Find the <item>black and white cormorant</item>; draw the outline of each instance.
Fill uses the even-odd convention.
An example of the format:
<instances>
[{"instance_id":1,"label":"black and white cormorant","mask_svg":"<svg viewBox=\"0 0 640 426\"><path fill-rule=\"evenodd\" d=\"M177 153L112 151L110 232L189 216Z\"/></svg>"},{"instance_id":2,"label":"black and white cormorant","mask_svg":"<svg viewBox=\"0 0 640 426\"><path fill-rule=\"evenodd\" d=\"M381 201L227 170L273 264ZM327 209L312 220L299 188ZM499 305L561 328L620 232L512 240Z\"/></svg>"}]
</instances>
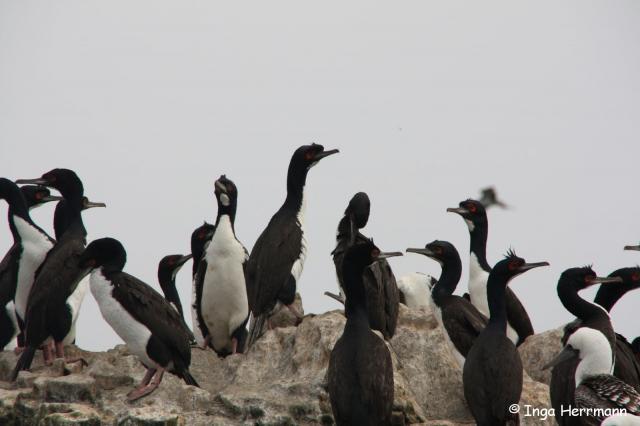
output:
<instances>
[{"instance_id":1,"label":"black and white cormorant","mask_svg":"<svg viewBox=\"0 0 640 426\"><path fill-rule=\"evenodd\" d=\"M589 410L584 412L579 418L579 425L588 424L600 425L605 418L605 410L617 409L636 416L640 416L640 395L636 389L618 378L610 374L614 360L613 354L609 340L601 331L588 327L580 327L568 338L565 348L545 368L569 361L577 365L573 379L575 386L574 396L575 408ZM600 413L593 409L601 409Z\"/></svg>"},{"instance_id":2,"label":"black and white cormorant","mask_svg":"<svg viewBox=\"0 0 640 426\"><path fill-rule=\"evenodd\" d=\"M23 251L22 240L15 226L13 217L16 211L23 208L21 204L26 203L27 212L48 202L62 199L57 196L52 196L46 187L33 185L26 185L18 189L14 183L7 179L0 179L0 198L6 199L9 204L8 220L14 242L0 263L0 350L4 350L14 339L18 335L19 329L18 320L16 316L14 301L18 279L19 262ZM23 198L21 201L18 192L21 192Z\"/></svg>"},{"instance_id":3,"label":"black and white cormorant","mask_svg":"<svg viewBox=\"0 0 640 426\"><path fill-rule=\"evenodd\" d=\"M397 284L399 293L399 302L412 309L417 309L430 306L430 296L431 290L437 281L434 277L423 273L416 272L403 275L397 280Z\"/></svg>"},{"instance_id":4,"label":"black and white cormorant","mask_svg":"<svg viewBox=\"0 0 640 426\"><path fill-rule=\"evenodd\" d=\"M252 314L248 344L249 348L262 334L265 323L268 327L268 317L282 305L287 306L301 322L303 316L292 307L295 298L297 283L302 272L307 250L307 244L304 233L305 191L306 178L310 169L324 158L338 152L338 150L325 151L322 145L312 144L299 147L293 154L289 164L287 176L287 195L283 204L271 219L255 243L247 264L247 290L250 310Z\"/></svg>"},{"instance_id":5,"label":"black and white cormorant","mask_svg":"<svg viewBox=\"0 0 640 426\"><path fill-rule=\"evenodd\" d=\"M574 321L565 327L565 333L562 340L564 344L571 334L579 327L589 327L600 331L608 339L612 351L616 346L616 337L607 311L600 306L590 302L580 297L578 292L598 283L605 284L622 282L619 277L612 278L598 277L590 266L570 268L562 272L557 285L557 294L564 307L578 319L579 323ZM553 366L549 388L551 402L556 414L556 421L561 425L580 425L579 418L563 414L562 407L574 406L574 399L575 383L574 378L577 364L577 360L565 360Z\"/></svg>"},{"instance_id":6,"label":"black and white cormorant","mask_svg":"<svg viewBox=\"0 0 640 426\"><path fill-rule=\"evenodd\" d=\"M466 358L463 370L464 395L478 426L519 425L519 416L510 412L509 407L519 402L522 390L523 370L521 359L515 345L506 335L507 324L506 287L513 278L533 268L550 265L546 262L528 263L511 251L507 256L493 267L489 275L487 286L487 293L490 315L488 324L475 341Z\"/></svg>"},{"instance_id":7,"label":"black and white cormorant","mask_svg":"<svg viewBox=\"0 0 640 426\"><path fill-rule=\"evenodd\" d=\"M628 292L640 288L640 266L619 269L609 274L609 277L620 277L623 283L611 283L600 286L593 302L603 307L609 313L618 300ZM631 345L624 336L616 332L616 344L614 370L614 375L624 382L632 386L640 391L640 364L637 359Z\"/></svg>"},{"instance_id":8,"label":"black and white cormorant","mask_svg":"<svg viewBox=\"0 0 640 426\"><path fill-rule=\"evenodd\" d=\"M372 264L364 270L364 281L367 298L367 307L371 328L380 331L386 340L392 338L396 329L399 307L399 293L395 277L391 268L386 260L382 259ZM332 253L338 282L342 294L344 294L343 285L342 265L346 249L352 245L368 241L367 237L359 232L368 222L370 210L370 200L366 193L360 192L352 197L338 226L335 249Z\"/></svg>"},{"instance_id":9,"label":"black and white cormorant","mask_svg":"<svg viewBox=\"0 0 640 426\"><path fill-rule=\"evenodd\" d=\"M185 263L192 258L192 254L184 255L176 254L178 255L168 255L162 258L158 265L158 270L157 274L159 283L166 300L178 311L184 321L184 316L183 309L178 292L175 285L175 280L177 274Z\"/></svg>"},{"instance_id":10,"label":"black and white cormorant","mask_svg":"<svg viewBox=\"0 0 640 426\"><path fill-rule=\"evenodd\" d=\"M47 186L58 190L66 201L67 228L46 257L39 270L28 298L25 322L25 348L17 363L12 375L12 380L16 379L19 371L29 369L37 348L44 343L46 348L52 340L55 345L56 357L64 358L64 341L72 327L73 318L66 301L76 289L77 285L89 272L79 267L77 259L83 251L86 244L86 233L81 214L83 207L83 185L76 173L68 169L54 169L35 179L16 181L20 183L33 183Z\"/></svg>"},{"instance_id":11,"label":"black and white cormorant","mask_svg":"<svg viewBox=\"0 0 640 426\"><path fill-rule=\"evenodd\" d=\"M196 341L199 346L204 347L204 335L208 335L208 331L202 317L200 317L196 308L196 300L201 297L202 286L198 288L197 284L203 282L198 276L198 269L201 263L205 264L202 268L202 271L206 271L206 261L203 257L206 246L209 244L215 230L215 225L205 222L193 231L191 237L191 253L193 258L192 277L192 284L191 305L190 303L192 322L192 329Z\"/></svg>"},{"instance_id":12,"label":"black and white cormorant","mask_svg":"<svg viewBox=\"0 0 640 426\"><path fill-rule=\"evenodd\" d=\"M336 343L331 353L328 368L328 389L333 415L337 425L390 425L394 393L393 367L389 351L384 341L371 330L366 305L366 292L363 280L363 270L374 262L382 258L400 255L402 253L383 253L369 240L348 248L343 261L343 282L346 295L345 306L346 321L343 333Z\"/></svg>"},{"instance_id":13,"label":"black and white cormorant","mask_svg":"<svg viewBox=\"0 0 640 426\"><path fill-rule=\"evenodd\" d=\"M244 352L247 335L246 325L249 315L249 310L245 278L245 269L248 253L235 235L235 222L238 194L236 185L223 174L214 184L218 210L214 233L204 252L204 262L200 264L197 276L199 280L196 284L197 294L202 296L196 299L196 310L205 323L208 334L204 335L204 347L210 346L220 356Z\"/></svg>"},{"instance_id":14,"label":"black and white cormorant","mask_svg":"<svg viewBox=\"0 0 640 426\"><path fill-rule=\"evenodd\" d=\"M408 248L407 252L422 254L438 262L442 268L442 273L430 292L430 305L439 323L443 327L452 352L461 367L464 365L465 359L475 340L485 327L488 319L482 315L467 299L453 294L460 279L462 268L460 257L457 250L450 242L436 240L421 248Z\"/></svg>"},{"instance_id":15,"label":"black and white cormorant","mask_svg":"<svg viewBox=\"0 0 640 426\"><path fill-rule=\"evenodd\" d=\"M101 238L90 243L79 259L80 268L91 270L90 283L91 291L99 306L102 316L127 345L128 349L137 356L147 371L140 385L127 395L127 400L132 401L147 395L154 391L161 382L164 372L168 371L183 379L188 385L199 386L189 371L191 359L190 341L194 338L176 310L157 292L147 284L123 271L126 260L126 251L120 242L112 238Z\"/></svg>"},{"instance_id":16,"label":"black and white cormorant","mask_svg":"<svg viewBox=\"0 0 640 426\"><path fill-rule=\"evenodd\" d=\"M470 235L470 258L469 281L468 287L470 300L483 315L489 317L489 310L487 298L487 281L491 269L486 258L486 248L488 232L488 221L486 211L482 204L478 201L470 199L460 202L458 208L448 208L447 211L459 214L465 221L468 227ZM525 308L512 290L507 287L506 292L506 302L508 323L507 328L507 336L518 346L529 336L534 334L533 326Z\"/></svg>"}]
</instances>

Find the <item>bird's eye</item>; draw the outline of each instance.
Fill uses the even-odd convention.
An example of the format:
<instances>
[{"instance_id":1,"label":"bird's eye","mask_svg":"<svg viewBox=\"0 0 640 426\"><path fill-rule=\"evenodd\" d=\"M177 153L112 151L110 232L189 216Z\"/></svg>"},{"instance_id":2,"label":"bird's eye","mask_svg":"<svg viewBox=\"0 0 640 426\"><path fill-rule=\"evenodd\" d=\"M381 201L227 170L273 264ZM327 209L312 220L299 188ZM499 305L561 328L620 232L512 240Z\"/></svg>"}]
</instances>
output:
<instances>
[{"instance_id":1,"label":"bird's eye","mask_svg":"<svg viewBox=\"0 0 640 426\"><path fill-rule=\"evenodd\" d=\"M310 161L314 159L315 155L313 151L310 150L305 153L305 160Z\"/></svg>"},{"instance_id":2,"label":"bird's eye","mask_svg":"<svg viewBox=\"0 0 640 426\"><path fill-rule=\"evenodd\" d=\"M477 208L475 204L469 204L467 208L471 213L475 213L477 210Z\"/></svg>"},{"instance_id":3,"label":"bird's eye","mask_svg":"<svg viewBox=\"0 0 640 426\"><path fill-rule=\"evenodd\" d=\"M443 253L443 249L440 247L436 247L435 249L435 253L439 255L441 255Z\"/></svg>"},{"instance_id":4,"label":"bird's eye","mask_svg":"<svg viewBox=\"0 0 640 426\"><path fill-rule=\"evenodd\" d=\"M631 277L633 282L637 281L640 281L640 273L636 272L634 272Z\"/></svg>"},{"instance_id":5,"label":"bird's eye","mask_svg":"<svg viewBox=\"0 0 640 426\"><path fill-rule=\"evenodd\" d=\"M380 255L380 251L377 249L373 249L371 252L371 256L372 258L376 258Z\"/></svg>"},{"instance_id":6,"label":"bird's eye","mask_svg":"<svg viewBox=\"0 0 640 426\"><path fill-rule=\"evenodd\" d=\"M593 275L586 275L584 279L585 283L589 284L590 283L595 279L595 276Z\"/></svg>"},{"instance_id":7,"label":"bird's eye","mask_svg":"<svg viewBox=\"0 0 640 426\"><path fill-rule=\"evenodd\" d=\"M171 266L174 265L175 261L173 259L169 259L171 260L168 260L168 264Z\"/></svg>"},{"instance_id":8,"label":"bird's eye","mask_svg":"<svg viewBox=\"0 0 640 426\"><path fill-rule=\"evenodd\" d=\"M514 271L516 270L521 266L521 262L517 260L513 260L508 264L508 268L510 271Z\"/></svg>"},{"instance_id":9,"label":"bird's eye","mask_svg":"<svg viewBox=\"0 0 640 426\"><path fill-rule=\"evenodd\" d=\"M44 194L40 192L37 192L35 195L36 200L41 200L43 198Z\"/></svg>"}]
</instances>

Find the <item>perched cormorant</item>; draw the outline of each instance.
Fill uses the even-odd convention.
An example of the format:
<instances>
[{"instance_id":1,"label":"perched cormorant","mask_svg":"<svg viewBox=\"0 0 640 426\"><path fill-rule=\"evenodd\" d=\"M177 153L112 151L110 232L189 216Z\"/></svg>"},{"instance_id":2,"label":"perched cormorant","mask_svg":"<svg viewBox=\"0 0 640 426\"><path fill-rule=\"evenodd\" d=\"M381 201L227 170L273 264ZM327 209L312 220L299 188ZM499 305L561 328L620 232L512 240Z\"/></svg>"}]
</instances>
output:
<instances>
[{"instance_id":1,"label":"perched cormorant","mask_svg":"<svg viewBox=\"0 0 640 426\"><path fill-rule=\"evenodd\" d=\"M440 277L431 289L430 296L430 305L439 323L443 327L452 352L461 367L464 365L465 359L475 340L487 324L487 320L468 300L453 294L460 278L462 270L460 257L455 247L449 242L436 240L426 245L424 249L418 248L410 248L406 251L424 255L438 262L443 269Z\"/></svg>"},{"instance_id":2,"label":"perched cormorant","mask_svg":"<svg viewBox=\"0 0 640 426\"><path fill-rule=\"evenodd\" d=\"M190 307L192 320L192 328L197 344L204 348L204 335L209 334L203 319L200 317L196 308L196 302L201 296L202 286L198 287L198 283L202 284L202 279L197 276L198 270L201 263L205 263L202 270L206 271L206 260L203 258L205 249L212 237L215 230L215 225L205 222L193 231L191 237L191 253L193 258L192 267L192 290Z\"/></svg>"},{"instance_id":3,"label":"perched cormorant","mask_svg":"<svg viewBox=\"0 0 640 426\"><path fill-rule=\"evenodd\" d=\"M521 359L515 345L506 335L507 322L506 289L509 282L515 277L535 267L548 266L548 262L528 263L511 251L507 256L493 267L489 275L487 286L487 293L490 315L488 324L475 341L466 358L463 370L463 381L465 398L478 426L519 425L519 415L508 410L510 406L519 402L522 390L523 370Z\"/></svg>"},{"instance_id":4,"label":"perched cormorant","mask_svg":"<svg viewBox=\"0 0 640 426\"><path fill-rule=\"evenodd\" d=\"M393 367L389 351L384 341L371 330L366 305L366 292L362 274L365 268L380 259L400 255L402 253L383 253L369 240L353 246L347 249L343 262L344 289L346 294L345 307L346 322L342 336L337 341L331 353L328 370L328 388L333 415L337 425L390 425L394 393Z\"/></svg>"},{"instance_id":5,"label":"perched cormorant","mask_svg":"<svg viewBox=\"0 0 640 426\"><path fill-rule=\"evenodd\" d=\"M168 255L162 258L158 265L158 281L166 299L179 313L183 320L184 320L183 308L175 284L176 275L185 263L192 258L192 254L184 255L176 254L178 255Z\"/></svg>"},{"instance_id":6,"label":"perched cormorant","mask_svg":"<svg viewBox=\"0 0 640 426\"><path fill-rule=\"evenodd\" d=\"M569 336L580 326L593 328L603 333L607 338L612 349L616 346L616 337L612 327L608 313L600 306L585 300L579 296L578 292L593 285L600 283L604 284L621 282L621 278L617 277L613 278L598 277L590 266L566 269L561 275L557 285L558 297L565 308L580 320L578 326L574 321L565 328L565 334L562 340L565 344ZM574 399L575 383L574 378L577 364L577 360L565 360L553 366L549 388L551 402L556 414L556 421L561 425L580 425L579 419L574 416L564 415L562 407L574 406Z\"/></svg>"},{"instance_id":7,"label":"perched cormorant","mask_svg":"<svg viewBox=\"0 0 640 426\"><path fill-rule=\"evenodd\" d=\"M394 275L387 261L383 259L372 264L364 270L364 281L367 298L367 307L371 328L380 331L386 340L393 337L397 323L399 298L399 292ZM343 287L342 265L346 249L351 245L360 243L369 240L359 232L368 222L370 210L370 200L366 193L360 192L352 197L338 226L335 249L332 253L341 294L344 294Z\"/></svg>"},{"instance_id":8,"label":"perched cormorant","mask_svg":"<svg viewBox=\"0 0 640 426\"><path fill-rule=\"evenodd\" d=\"M83 208L83 184L75 173L68 169L54 169L36 179L16 181L20 183L33 183L51 187L59 191L66 201L67 228L55 245L48 253L38 272L32 288L29 294L25 322L25 348L18 361L12 374L12 380L16 379L19 371L29 369L36 350L44 342L47 347L52 339L55 345L56 357L64 358L64 341L72 327L72 315L67 306L67 300L76 289L77 285L88 272L78 266L77 260L84 249L86 242L86 234L81 215Z\"/></svg>"},{"instance_id":9,"label":"perched cormorant","mask_svg":"<svg viewBox=\"0 0 640 426\"><path fill-rule=\"evenodd\" d=\"M200 281L196 285L200 297L196 299L196 310L205 323L208 334L204 335L204 347L210 346L220 357L243 352L247 335L246 324L248 320L249 312L245 279L245 267L248 256L248 252L235 236L235 221L238 192L235 184L223 174L214 184L218 210L214 233L204 252L204 261L200 264L197 276Z\"/></svg>"},{"instance_id":10,"label":"perched cormorant","mask_svg":"<svg viewBox=\"0 0 640 426\"><path fill-rule=\"evenodd\" d=\"M0 351L9 345L12 347L11 343L18 334L19 330L18 320L16 316L14 301L18 277L18 266L22 250L21 239L15 227L11 226L13 213L10 206L8 218L13 239L13 244L0 262ZM49 189L43 186L29 185L24 185L19 190L23 196L28 210L31 210L48 202L61 199L61 197L51 195ZM15 187L7 191L0 189L0 198L11 198L10 193L15 193ZM3 185L12 187L16 185L8 180L4 180ZM17 203L19 197L15 197Z\"/></svg>"},{"instance_id":11,"label":"perched cormorant","mask_svg":"<svg viewBox=\"0 0 640 426\"><path fill-rule=\"evenodd\" d=\"M126 396L130 402L152 393L161 382L164 372L168 371L183 379L188 385L199 386L189 371L191 356L190 342L194 338L176 310L157 292L147 284L123 271L126 260L126 251L120 242L112 238L101 238L90 243L79 259L80 268L91 270L90 283L91 291L98 304L103 317L126 344L131 353L137 356L147 371L140 385Z\"/></svg>"},{"instance_id":12,"label":"perched cormorant","mask_svg":"<svg viewBox=\"0 0 640 426\"><path fill-rule=\"evenodd\" d=\"M324 158L338 152L338 150L325 151L323 145L313 144L299 147L292 155L287 174L287 196L283 204L271 219L255 243L247 264L247 292L250 310L252 314L248 344L249 348L262 334L266 322L268 327L268 317L283 305L288 307L301 322L303 316L292 307L295 298L297 283L302 272L307 250L307 244L304 233L305 189L307 175L310 169Z\"/></svg>"},{"instance_id":13,"label":"perched cormorant","mask_svg":"<svg viewBox=\"0 0 640 426\"><path fill-rule=\"evenodd\" d=\"M486 247L488 231L488 222L485 208L480 202L470 199L460 202L458 208L448 208L447 211L459 214L465 221L468 227L470 235L470 248L469 291L470 300L483 315L489 317L489 310L487 298L487 281L491 269L486 258ZM534 333L530 318L522 304L513 291L508 286L506 290L507 324L507 336L518 346L523 343L526 338Z\"/></svg>"},{"instance_id":14,"label":"perched cormorant","mask_svg":"<svg viewBox=\"0 0 640 426\"><path fill-rule=\"evenodd\" d=\"M573 380L575 384L574 398L575 402L574 407L580 409L588 409L592 412L586 412L579 417L579 424L600 425L604 419L605 415L597 415L599 408L603 412L607 409L625 410L629 414L640 416L640 395L633 387L614 376L610 374L614 360L609 340L601 331L588 327L579 327L568 339L566 345L562 352L544 368L554 366L564 362L571 361L577 364Z\"/></svg>"}]
</instances>

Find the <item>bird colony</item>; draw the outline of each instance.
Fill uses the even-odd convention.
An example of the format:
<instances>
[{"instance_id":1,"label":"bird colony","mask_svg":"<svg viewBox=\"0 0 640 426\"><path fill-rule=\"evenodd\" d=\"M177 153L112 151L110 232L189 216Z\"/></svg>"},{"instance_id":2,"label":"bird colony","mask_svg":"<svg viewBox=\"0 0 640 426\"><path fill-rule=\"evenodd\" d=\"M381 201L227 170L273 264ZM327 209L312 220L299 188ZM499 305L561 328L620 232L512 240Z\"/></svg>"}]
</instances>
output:
<instances>
[{"instance_id":1,"label":"bird colony","mask_svg":"<svg viewBox=\"0 0 640 426\"><path fill-rule=\"evenodd\" d=\"M149 395L160 385L165 372L176 375L188 385L199 386L189 369L192 350L203 350L216 357L243 356L272 326L270 317L286 308L301 322L305 319L294 303L307 252L305 209L307 176L311 168L339 150L326 150L319 144L301 146L292 154L287 173L286 197L249 252L235 234L238 187L224 174L213 183L218 210L215 223L198 226L191 235L191 254L168 255L158 262L158 280L164 296L140 279L125 272L127 253L122 243L110 237L87 242L82 216L88 208L107 207L86 197L81 179L70 169L54 169L37 178L12 180L0 177L0 197L8 203L8 223L14 242L0 264L0 347L20 354L10 379L15 381L22 370L28 370L39 350L47 365L57 359L86 365L86 361L65 356L65 346L75 343L75 329L87 283L104 319L146 368L144 379L126 395L129 403ZM434 239L423 247L407 248L406 252L437 262L442 270L438 279L422 274L410 274L396 279L389 262L404 253L383 251L361 232L370 217L370 200L365 192L355 193L338 224L333 256L339 292L326 294L344 304L345 326L331 353L327 374L329 398L335 422L339 425L390 425L394 390L392 359L386 342L395 334L400 302L411 308L430 306L447 337L446 344L463 371L464 397L478 426L518 425L521 419L509 407L520 402L524 371L517 347L535 333L525 307L509 285L519 275L550 264L545 261L531 262L511 250L493 266L487 260L488 218L485 210L491 206L506 207L489 188L478 200L468 199L445 211L461 216L469 232L468 292L461 296L453 295L463 272L459 250L446 240ZM569 268L558 277L557 294L563 305L576 319L564 327L563 349L545 368L551 368L550 397L560 425L640 425L640 358L638 338L632 343L615 332L608 313L625 293L640 286L640 267L621 268L602 278L588 266ZM187 261L192 261L191 325L186 323L175 283L176 274ZM30 210L53 200L57 203L54 214L54 237L49 235L30 218ZM599 284L594 302L579 296L582 290ZM562 416L562 406L579 410L580 415ZM640 251L640 245L629 245L623 249Z\"/></svg>"}]
</instances>

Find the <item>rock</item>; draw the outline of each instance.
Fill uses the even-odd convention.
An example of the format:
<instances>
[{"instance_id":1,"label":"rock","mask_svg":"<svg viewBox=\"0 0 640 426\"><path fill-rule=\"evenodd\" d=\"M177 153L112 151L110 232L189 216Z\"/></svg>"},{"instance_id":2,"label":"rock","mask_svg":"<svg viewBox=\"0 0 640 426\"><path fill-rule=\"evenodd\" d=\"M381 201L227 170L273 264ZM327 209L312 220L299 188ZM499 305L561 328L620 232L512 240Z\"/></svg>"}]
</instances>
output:
<instances>
[{"instance_id":1,"label":"rock","mask_svg":"<svg viewBox=\"0 0 640 426\"><path fill-rule=\"evenodd\" d=\"M275 314L270 317L270 323L273 328L283 327L287 327L296 326L298 320L291 310L283 306L282 308L278 310ZM294 301L292 305L298 312L304 315L304 311L300 294L297 292Z\"/></svg>"},{"instance_id":2,"label":"rock","mask_svg":"<svg viewBox=\"0 0 640 426\"><path fill-rule=\"evenodd\" d=\"M541 383L549 385L551 377L551 369L543 370L542 367L552 360L562 349L561 339L563 334L563 327L554 329L530 336L519 347L519 351L522 361L525 370L531 378Z\"/></svg>"},{"instance_id":3,"label":"rock","mask_svg":"<svg viewBox=\"0 0 640 426\"><path fill-rule=\"evenodd\" d=\"M333 421L327 389L326 372L332 347L343 331L345 319L342 311L336 310L317 315L307 315L301 324L293 326L295 317L285 308L275 328L265 333L246 355L235 355L222 359L210 350L192 349L191 373L203 388L190 387L172 374L165 374L163 382L153 394L132 403L126 403L126 395L145 373L144 367L122 344L104 353L85 352L73 347L69 347L70 356L81 356L89 362L89 366L69 376L69 365L43 366L38 353L32 372L22 372L16 384L0 383L0 424L97 425L231 425L250 424L273 425L331 425ZM454 425L474 424L462 391L462 373L446 345L444 333L431 313L423 309L412 310L401 304L396 334L388 344L394 367L395 392L393 424ZM538 408L549 408L547 385L525 376L521 405L527 404ZM535 371L534 352L547 341L543 337L532 336L521 349L525 365L534 365L529 371ZM16 358L11 352L0 353L0 373L5 377L15 364ZM552 424L537 417L525 417L522 424ZM535 345L532 339L543 339Z\"/></svg>"}]
</instances>

